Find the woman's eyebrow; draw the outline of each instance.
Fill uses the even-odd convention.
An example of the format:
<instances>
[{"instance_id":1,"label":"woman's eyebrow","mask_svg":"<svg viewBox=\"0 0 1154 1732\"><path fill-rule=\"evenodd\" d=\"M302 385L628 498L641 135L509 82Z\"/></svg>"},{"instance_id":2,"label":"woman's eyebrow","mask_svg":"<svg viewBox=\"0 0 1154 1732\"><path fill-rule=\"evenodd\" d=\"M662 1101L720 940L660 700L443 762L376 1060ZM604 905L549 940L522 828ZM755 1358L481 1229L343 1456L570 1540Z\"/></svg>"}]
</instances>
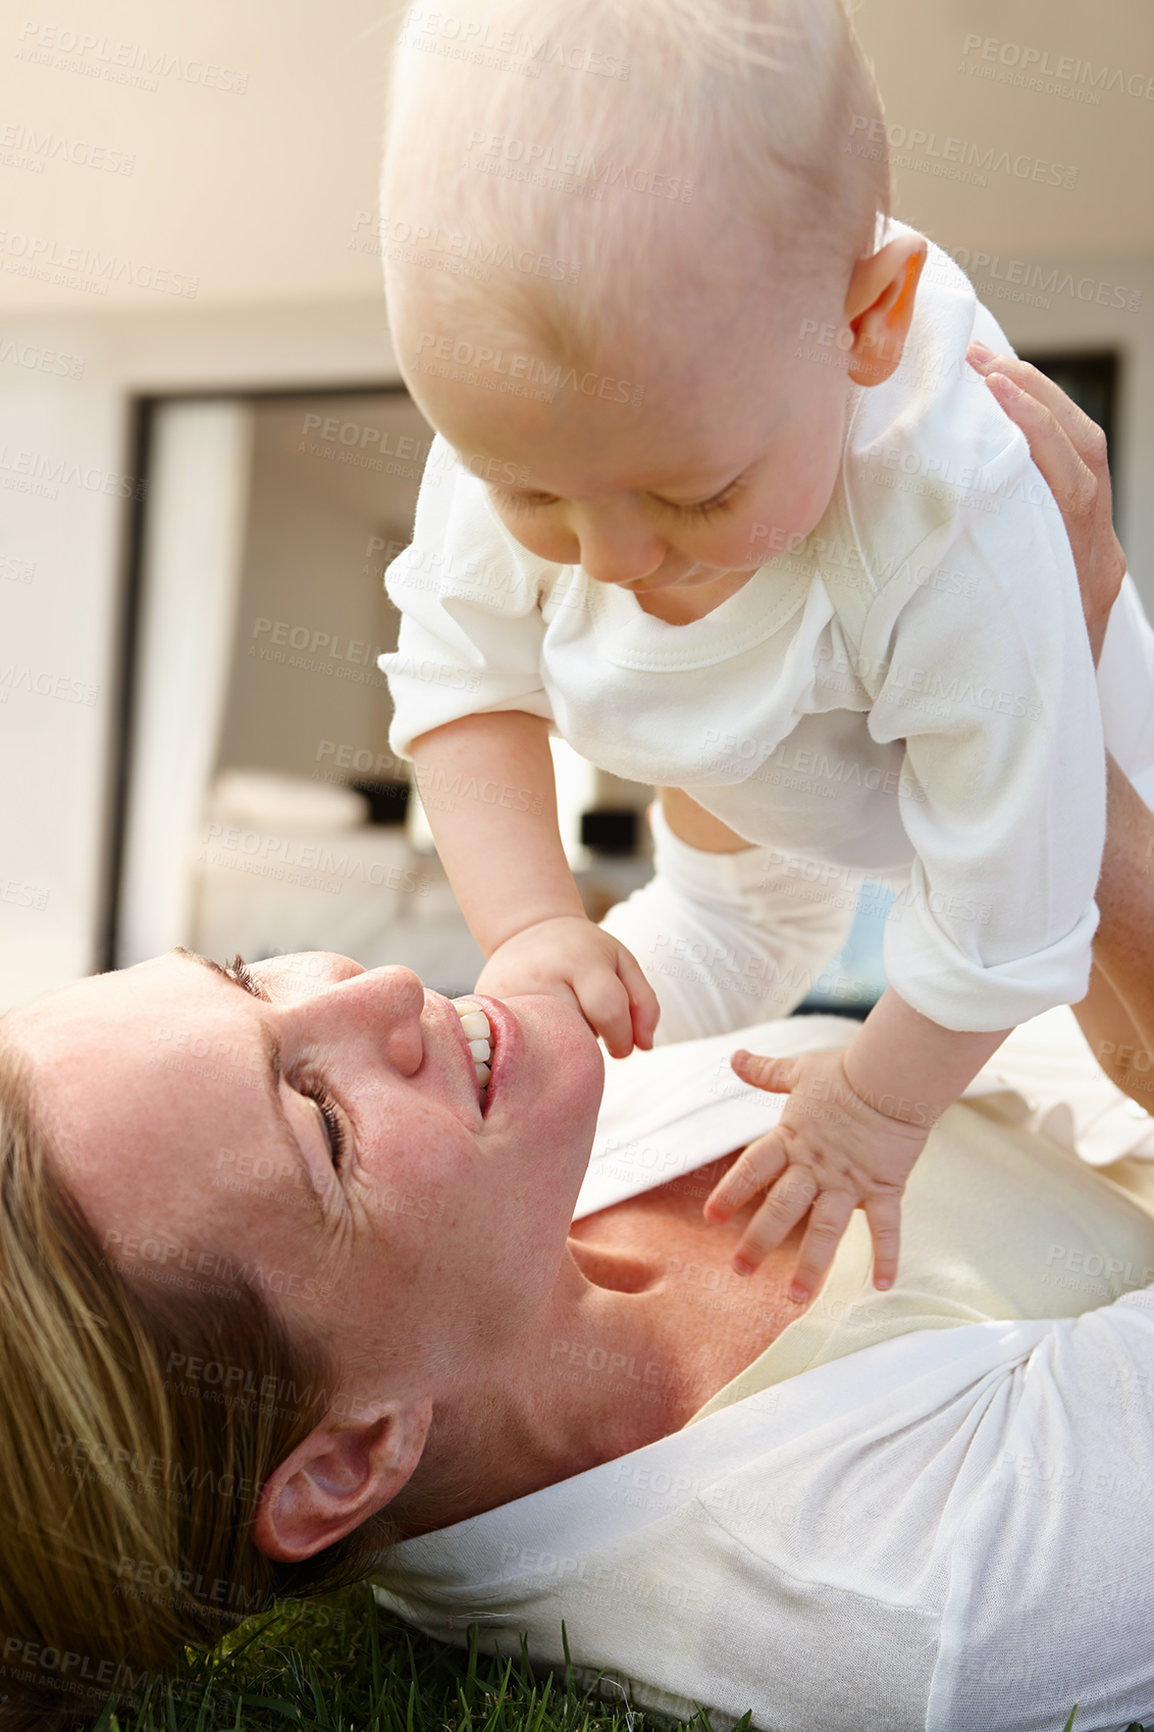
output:
<instances>
[{"instance_id":1,"label":"woman's eyebrow","mask_svg":"<svg viewBox=\"0 0 1154 1732\"><path fill-rule=\"evenodd\" d=\"M282 1066L280 1046L276 1031L269 1024L261 1022L261 1039L265 1062L263 1075L266 1083L266 1095L285 1137L302 1167L306 1183L316 1204L319 1223L324 1225L327 1217L326 1204L312 1167L288 1119L280 1093ZM253 996L240 980L215 960L185 947L176 947L174 953L207 969L249 997Z\"/></svg>"}]
</instances>

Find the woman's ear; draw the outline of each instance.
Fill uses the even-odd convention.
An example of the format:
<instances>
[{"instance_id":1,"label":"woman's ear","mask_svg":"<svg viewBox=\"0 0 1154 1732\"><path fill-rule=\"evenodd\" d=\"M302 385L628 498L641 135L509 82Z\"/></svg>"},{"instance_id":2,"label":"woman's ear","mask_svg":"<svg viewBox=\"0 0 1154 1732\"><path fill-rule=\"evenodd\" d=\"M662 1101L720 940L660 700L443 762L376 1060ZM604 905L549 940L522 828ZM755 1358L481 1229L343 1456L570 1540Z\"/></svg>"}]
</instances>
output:
<instances>
[{"instance_id":1,"label":"woman's ear","mask_svg":"<svg viewBox=\"0 0 1154 1732\"><path fill-rule=\"evenodd\" d=\"M262 1490L253 1530L254 1543L266 1556L282 1562L300 1562L342 1539L391 1501L407 1482L421 1458L432 1417L432 1399L426 1396L409 1403L388 1403L355 1423L331 1414L269 1476Z\"/></svg>"},{"instance_id":2,"label":"woman's ear","mask_svg":"<svg viewBox=\"0 0 1154 1732\"><path fill-rule=\"evenodd\" d=\"M845 300L844 317L855 339L848 353L848 375L862 386L878 385L890 377L900 362L912 320L918 282L927 256L928 244L922 235L912 234L892 239L876 253L856 261Z\"/></svg>"}]
</instances>

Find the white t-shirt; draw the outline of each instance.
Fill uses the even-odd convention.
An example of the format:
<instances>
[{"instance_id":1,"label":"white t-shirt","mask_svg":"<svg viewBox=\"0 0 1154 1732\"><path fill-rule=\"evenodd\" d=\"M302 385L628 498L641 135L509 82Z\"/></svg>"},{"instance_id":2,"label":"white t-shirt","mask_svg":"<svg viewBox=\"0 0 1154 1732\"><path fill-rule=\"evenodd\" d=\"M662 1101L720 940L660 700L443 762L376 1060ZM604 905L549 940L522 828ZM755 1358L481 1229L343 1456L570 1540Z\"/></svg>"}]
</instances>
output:
<instances>
[{"instance_id":1,"label":"white t-shirt","mask_svg":"<svg viewBox=\"0 0 1154 1732\"><path fill-rule=\"evenodd\" d=\"M800 548L773 556L741 590L703 619L676 627L643 613L633 595L527 553L497 519L484 484L436 439L422 483L412 545L388 569L387 592L402 614L398 652L381 658L395 702L391 749L406 756L418 734L467 714L514 709L541 716L590 761L633 781L682 787L741 835L778 851L784 872L805 859L827 870L838 896L863 872L907 883L887 922L886 968L906 1001L947 1028L1005 1029L1085 992L1104 824L1103 728L1072 561L1060 516L1023 440L963 358L971 337L1010 347L960 271L932 245L903 362L886 385L852 391L844 461L827 513ZM1113 629L1131 771L1154 762L1154 654L1132 589ZM496 764L477 765L475 796L495 804L517 802Z\"/></svg>"},{"instance_id":2,"label":"white t-shirt","mask_svg":"<svg viewBox=\"0 0 1154 1732\"><path fill-rule=\"evenodd\" d=\"M889 1295L870 1292L852 1235L841 1242L825 1297L864 1288L859 1301L807 1312L684 1428L643 1449L397 1548L379 1561L380 1599L430 1634L462 1644L476 1622L482 1646L517 1656L523 1631L536 1662L564 1666L563 1628L581 1682L604 1670L642 1706L688 1719L699 1702L721 1728L751 1709L755 1728L840 1732L858 1726L898 1732L1056 1732L1077 1700L1079 1732L1111 1732L1154 1715L1154 1162L1117 1158L1150 1144L1146 1115L1126 1113L1059 1013L1017 1033L933 1134L910 1184L898 1284ZM781 1101L736 1084L723 1059L736 1035L641 1053L612 1066L579 1216L689 1172L773 1123ZM749 1030L740 1039L756 1050L790 1053L838 1043L853 1029L833 1019L798 1018ZM1103 1177L1031 1126L1040 1124L1114 1159ZM1059 1098L1062 1071L1074 1081L1068 1108Z\"/></svg>"}]
</instances>

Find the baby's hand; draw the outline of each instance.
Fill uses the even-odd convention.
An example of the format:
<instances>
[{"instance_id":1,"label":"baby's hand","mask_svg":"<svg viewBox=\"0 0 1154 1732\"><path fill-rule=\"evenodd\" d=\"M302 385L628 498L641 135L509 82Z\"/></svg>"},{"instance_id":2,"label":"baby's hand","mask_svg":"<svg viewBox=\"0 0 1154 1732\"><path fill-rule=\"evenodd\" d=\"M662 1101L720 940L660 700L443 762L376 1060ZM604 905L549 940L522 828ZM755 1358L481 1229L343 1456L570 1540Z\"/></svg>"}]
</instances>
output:
<instances>
[{"instance_id":1,"label":"baby's hand","mask_svg":"<svg viewBox=\"0 0 1154 1732\"><path fill-rule=\"evenodd\" d=\"M725 1222L757 1192L769 1189L734 1252L734 1268L750 1274L808 1212L810 1216L788 1295L795 1303L807 1303L821 1284L855 1207L864 1208L873 1239L875 1288L888 1290L896 1276L900 1235L900 1201L906 1180L929 1134L930 1126L892 1118L870 1105L848 1082L841 1052L825 1052L778 1060L737 1051L731 1059L733 1069L742 1080L789 1098L777 1127L749 1144L708 1196L703 1209L707 1220Z\"/></svg>"},{"instance_id":2,"label":"baby's hand","mask_svg":"<svg viewBox=\"0 0 1154 1732\"><path fill-rule=\"evenodd\" d=\"M594 1032L603 1039L612 1057L626 1057L635 1046L650 1049L659 1013L657 998L632 954L598 926L581 916L561 916L540 921L513 935L492 952L476 983L476 990L497 997L539 993L565 998L576 1004Z\"/></svg>"}]
</instances>

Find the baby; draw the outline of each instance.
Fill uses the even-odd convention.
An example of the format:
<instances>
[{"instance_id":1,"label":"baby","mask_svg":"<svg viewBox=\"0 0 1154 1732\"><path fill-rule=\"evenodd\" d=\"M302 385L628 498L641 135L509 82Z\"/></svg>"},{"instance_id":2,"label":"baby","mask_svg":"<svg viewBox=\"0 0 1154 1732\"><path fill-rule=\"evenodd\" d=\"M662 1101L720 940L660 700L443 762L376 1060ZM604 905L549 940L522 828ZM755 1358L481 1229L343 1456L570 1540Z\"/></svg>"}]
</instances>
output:
<instances>
[{"instance_id":1,"label":"baby","mask_svg":"<svg viewBox=\"0 0 1154 1732\"><path fill-rule=\"evenodd\" d=\"M901 1193L930 1129L1018 1022L1086 992L1104 822L1103 719L1065 531L1024 444L975 370L1005 338L948 257L889 215L889 178L877 92L835 0L490 0L486 6L409 10L397 52L383 182L386 285L398 362L414 399L438 432L421 488L412 546L390 567L386 588L402 615L398 653L382 658L395 700L392 749L411 758L440 854L486 962L477 991L570 996L615 1056L655 1037L682 1038L789 1012L840 946L864 875L902 887L886 926L888 988L846 1049L785 1061L734 1055L738 1075L788 1096L778 1128L746 1149L706 1201L707 1217L725 1221L763 1190L733 1259L748 1272L808 1216L789 1290L800 1304L818 1287L856 1207L870 1224L876 1287L889 1288L897 1271ZM598 926L586 917L558 836L549 736L554 731L602 769L661 788L653 881ZM1106 737L1132 777L1154 763L1154 642L1128 584L1102 655Z\"/></svg>"}]
</instances>

